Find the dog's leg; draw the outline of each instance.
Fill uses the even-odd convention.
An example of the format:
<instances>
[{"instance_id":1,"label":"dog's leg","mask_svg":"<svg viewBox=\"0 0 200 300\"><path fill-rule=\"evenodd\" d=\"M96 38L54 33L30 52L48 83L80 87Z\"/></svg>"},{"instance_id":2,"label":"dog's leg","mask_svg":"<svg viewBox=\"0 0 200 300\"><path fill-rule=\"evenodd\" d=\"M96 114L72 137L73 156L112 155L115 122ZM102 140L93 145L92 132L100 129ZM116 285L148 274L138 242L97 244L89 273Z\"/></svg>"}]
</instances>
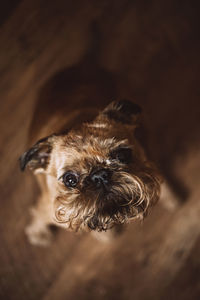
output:
<instances>
[{"instance_id":1,"label":"dog's leg","mask_svg":"<svg viewBox=\"0 0 200 300\"><path fill-rule=\"evenodd\" d=\"M168 184L167 182L163 182L161 186L161 189L160 202L167 210L172 211L176 210L179 206L181 202L178 196L174 192Z\"/></svg>"},{"instance_id":2,"label":"dog's leg","mask_svg":"<svg viewBox=\"0 0 200 300\"><path fill-rule=\"evenodd\" d=\"M31 214L32 220L30 224L26 227L25 232L27 236L30 243L34 245L46 246L49 245L52 239L52 233L50 227L49 229L49 225L53 223L52 218L50 213L51 211L50 204L48 204L48 199L46 199L45 195L42 194L39 198L36 206L31 208Z\"/></svg>"}]
</instances>

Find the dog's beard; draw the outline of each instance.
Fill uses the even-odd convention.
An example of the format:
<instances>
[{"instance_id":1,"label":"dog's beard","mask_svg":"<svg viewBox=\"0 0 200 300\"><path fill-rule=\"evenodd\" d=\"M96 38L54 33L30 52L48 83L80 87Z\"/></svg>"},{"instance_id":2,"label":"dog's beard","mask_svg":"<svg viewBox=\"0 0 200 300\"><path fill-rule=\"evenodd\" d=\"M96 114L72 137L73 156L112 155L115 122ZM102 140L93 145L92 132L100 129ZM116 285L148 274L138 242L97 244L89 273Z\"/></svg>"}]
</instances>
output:
<instances>
[{"instance_id":1,"label":"dog's beard","mask_svg":"<svg viewBox=\"0 0 200 300\"><path fill-rule=\"evenodd\" d=\"M122 171L116 173L113 182L107 191L87 189L85 193L70 191L64 196L58 196L55 201L55 213L56 221L60 223L65 223L67 228L77 231L84 229L101 231L105 231L111 228L116 224L121 224L128 223L131 219L138 218L142 218L146 215L148 207L155 203L159 197L159 178L148 169L146 172L142 172L136 176Z\"/></svg>"}]
</instances>

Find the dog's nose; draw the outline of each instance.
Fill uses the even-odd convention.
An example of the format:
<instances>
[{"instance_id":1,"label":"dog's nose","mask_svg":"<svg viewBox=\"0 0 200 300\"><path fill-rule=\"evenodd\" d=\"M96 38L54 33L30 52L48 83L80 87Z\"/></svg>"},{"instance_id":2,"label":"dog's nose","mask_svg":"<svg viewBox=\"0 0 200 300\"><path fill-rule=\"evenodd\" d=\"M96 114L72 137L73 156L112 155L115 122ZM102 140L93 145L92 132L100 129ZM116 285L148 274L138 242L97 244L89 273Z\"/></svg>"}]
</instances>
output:
<instances>
[{"instance_id":1,"label":"dog's nose","mask_svg":"<svg viewBox=\"0 0 200 300\"><path fill-rule=\"evenodd\" d=\"M92 181L94 185L95 183L95 186L99 188L100 187L108 185L109 182L111 177L111 172L107 169L101 169L97 171L94 171L90 176L91 181Z\"/></svg>"}]
</instances>

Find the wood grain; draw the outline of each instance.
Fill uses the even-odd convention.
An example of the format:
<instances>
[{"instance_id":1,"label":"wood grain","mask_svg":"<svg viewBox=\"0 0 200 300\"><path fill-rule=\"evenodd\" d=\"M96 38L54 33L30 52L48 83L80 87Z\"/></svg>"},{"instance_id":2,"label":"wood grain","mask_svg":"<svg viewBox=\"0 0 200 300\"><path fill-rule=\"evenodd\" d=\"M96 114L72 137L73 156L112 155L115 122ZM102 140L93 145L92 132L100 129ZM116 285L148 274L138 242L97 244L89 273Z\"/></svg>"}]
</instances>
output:
<instances>
[{"instance_id":1,"label":"wood grain","mask_svg":"<svg viewBox=\"0 0 200 300\"><path fill-rule=\"evenodd\" d=\"M200 163L199 150L200 114L199 89L200 67L199 52L200 48L199 31L200 26L198 1L127 1L66 1L23 0L14 1L12 5L2 6L0 16L0 122L1 126L0 145L0 160L1 164L0 181L1 200L0 219L0 299L88 299L192 299L200 299L200 263L199 259L200 241L199 237L200 229L199 219L200 215L199 199L200 195ZM124 233L111 244L102 244L89 235L80 236L61 230L56 233L55 240L49 248L40 248L29 245L24 234L24 229L29 220L29 209L35 200L39 190L31 174L19 173L18 158L25 149L28 130L35 104L43 87L58 72L65 70L81 61L90 48L91 42L91 25L95 21L101 30L101 46L99 50L98 64L104 69L113 73L118 79L119 95L131 98L142 105L146 114L148 129L151 136L151 154L178 194L183 196L185 201L175 212L168 211L160 203L155 207L143 224L131 224Z\"/></svg>"}]
</instances>

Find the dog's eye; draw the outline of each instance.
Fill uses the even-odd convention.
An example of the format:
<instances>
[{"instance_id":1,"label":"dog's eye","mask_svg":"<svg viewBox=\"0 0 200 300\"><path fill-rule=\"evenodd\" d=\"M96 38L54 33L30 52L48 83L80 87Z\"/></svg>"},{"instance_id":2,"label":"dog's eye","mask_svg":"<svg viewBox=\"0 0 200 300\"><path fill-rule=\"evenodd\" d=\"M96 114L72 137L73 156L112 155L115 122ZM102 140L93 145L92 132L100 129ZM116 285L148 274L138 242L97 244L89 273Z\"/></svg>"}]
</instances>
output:
<instances>
[{"instance_id":1,"label":"dog's eye","mask_svg":"<svg viewBox=\"0 0 200 300\"><path fill-rule=\"evenodd\" d=\"M78 182L78 178L77 174L70 172L68 172L64 174L63 177L63 182L65 185L66 186L72 188L76 187L76 186Z\"/></svg>"},{"instance_id":2,"label":"dog's eye","mask_svg":"<svg viewBox=\"0 0 200 300\"><path fill-rule=\"evenodd\" d=\"M122 163L127 164L131 162L132 158L132 150L129 148L119 148L114 150L113 150L110 155L112 159L115 159Z\"/></svg>"}]
</instances>

